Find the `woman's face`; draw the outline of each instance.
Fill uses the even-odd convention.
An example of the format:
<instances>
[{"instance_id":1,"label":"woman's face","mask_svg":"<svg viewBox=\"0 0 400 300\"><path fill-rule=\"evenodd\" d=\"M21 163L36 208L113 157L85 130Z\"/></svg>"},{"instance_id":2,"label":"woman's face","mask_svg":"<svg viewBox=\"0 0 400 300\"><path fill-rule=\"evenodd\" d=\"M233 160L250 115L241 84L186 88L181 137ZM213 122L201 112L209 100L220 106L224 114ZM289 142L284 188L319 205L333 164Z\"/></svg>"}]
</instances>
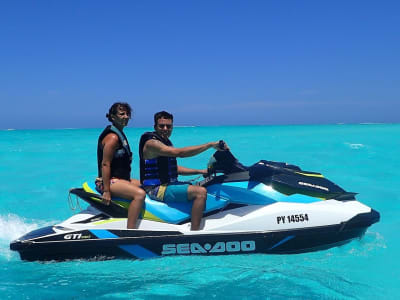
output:
<instances>
[{"instance_id":1,"label":"woman's face","mask_svg":"<svg viewBox=\"0 0 400 300\"><path fill-rule=\"evenodd\" d=\"M123 128L128 125L128 123L131 117L128 113L126 109L119 107L116 114L112 116L113 124L117 127Z\"/></svg>"}]
</instances>

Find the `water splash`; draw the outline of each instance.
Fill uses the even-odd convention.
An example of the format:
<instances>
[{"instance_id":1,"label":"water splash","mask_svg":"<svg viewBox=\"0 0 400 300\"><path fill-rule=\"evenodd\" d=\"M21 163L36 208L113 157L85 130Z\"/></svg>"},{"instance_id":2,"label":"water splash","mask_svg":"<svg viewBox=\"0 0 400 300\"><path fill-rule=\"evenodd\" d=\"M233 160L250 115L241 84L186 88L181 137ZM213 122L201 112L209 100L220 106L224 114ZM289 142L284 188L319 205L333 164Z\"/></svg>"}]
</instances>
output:
<instances>
[{"instance_id":1,"label":"water splash","mask_svg":"<svg viewBox=\"0 0 400 300\"><path fill-rule=\"evenodd\" d=\"M35 220L28 220L17 215L13 214L9 214L5 215L0 215L0 258L4 258L9 261L13 256L13 252L9 249L9 245L11 241L27 233L40 227L46 226L55 223L53 222L47 222Z\"/></svg>"},{"instance_id":2,"label":"water splash","mask_svg":"<svg viewBox=\"0 0 400 300\"><path fill-rule=\"evenodd\" d=\"M344 143L347 145L352 149L353 149L357 150L365 147L365 145L360 143Z\"/></svg>"}]
</instances>

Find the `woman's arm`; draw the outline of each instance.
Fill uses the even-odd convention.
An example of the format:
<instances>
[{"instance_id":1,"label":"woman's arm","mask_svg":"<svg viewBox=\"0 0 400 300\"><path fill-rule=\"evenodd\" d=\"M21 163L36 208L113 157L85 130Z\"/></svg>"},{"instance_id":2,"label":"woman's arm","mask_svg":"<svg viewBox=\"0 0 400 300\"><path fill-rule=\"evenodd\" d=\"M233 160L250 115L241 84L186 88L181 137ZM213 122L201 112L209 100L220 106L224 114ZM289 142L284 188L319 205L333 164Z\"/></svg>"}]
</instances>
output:
<instances>
[{"instance_id":1,"label":"woman's arm","mask_svg":"<svg viewBox=\"0 0 400 300\"><path fill-rule=\"evenodd\" d=\"M103 150L102 169L103 191L103 202L107 205L109 205L111 198L110 186L111 174L111 163L115 152L119 145L118 136L113 133L109 133L103 140Z\"/></svg>"}]
</instances>

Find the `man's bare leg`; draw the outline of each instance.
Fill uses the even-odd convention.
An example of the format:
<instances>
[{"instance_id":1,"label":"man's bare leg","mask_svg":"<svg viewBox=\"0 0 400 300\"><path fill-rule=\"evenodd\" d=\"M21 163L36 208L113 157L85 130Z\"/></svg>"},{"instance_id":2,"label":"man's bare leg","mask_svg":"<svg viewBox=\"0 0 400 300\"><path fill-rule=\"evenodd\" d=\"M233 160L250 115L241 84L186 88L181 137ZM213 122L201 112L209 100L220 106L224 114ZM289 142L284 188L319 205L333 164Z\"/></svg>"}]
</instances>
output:
<instances>
[{"instance_id":1,"label":"man's bare leg","mask_svg":"<svg viewBox=\"0 0 400 300\"><path fill-rule=\"evenodd\" d=\"M191 214L191 230L199 230L200 228L201 218L202 218L207 196L207 190L203 187L190 185L188 189L188 199L193 202Z\"/></svg>"}]
</instances>

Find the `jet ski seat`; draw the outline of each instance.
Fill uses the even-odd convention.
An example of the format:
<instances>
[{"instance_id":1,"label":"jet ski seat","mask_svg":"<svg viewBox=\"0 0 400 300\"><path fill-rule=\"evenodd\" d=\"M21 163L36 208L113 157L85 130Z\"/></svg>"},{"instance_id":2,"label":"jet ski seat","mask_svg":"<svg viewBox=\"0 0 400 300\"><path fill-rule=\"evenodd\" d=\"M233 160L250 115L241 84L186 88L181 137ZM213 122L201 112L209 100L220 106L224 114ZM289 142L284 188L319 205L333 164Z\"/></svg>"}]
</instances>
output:
<instances>
[{"instance_id":1,"label":"jet ski seat","mask_svg":"<svg viewBox=\"0 0 400 300\"><path fill-rule=\"evenodd\" d=\"M148 196L146 196L145 203L140 216L144 219L175 224L180 224L190 220L192 204L191 202L184 203L180 202L172 202L166 203L150 199ZM96 191L94 183L85 182L82 187L84 191L90 195L96 194L98 197L88 196L83 199L92 204L101 210L115 217L123 217L123 214L127 215L127 211L130 203L130 200L114 197L112 198L113 206L119 206L119 212L123 211L117 215L112 213L107 207L101 203L101 194ZM206 203L205 214L215 210L222 209L228 205L229 201L216 196L208 194Z\"/></svg>"}]
</instances>

